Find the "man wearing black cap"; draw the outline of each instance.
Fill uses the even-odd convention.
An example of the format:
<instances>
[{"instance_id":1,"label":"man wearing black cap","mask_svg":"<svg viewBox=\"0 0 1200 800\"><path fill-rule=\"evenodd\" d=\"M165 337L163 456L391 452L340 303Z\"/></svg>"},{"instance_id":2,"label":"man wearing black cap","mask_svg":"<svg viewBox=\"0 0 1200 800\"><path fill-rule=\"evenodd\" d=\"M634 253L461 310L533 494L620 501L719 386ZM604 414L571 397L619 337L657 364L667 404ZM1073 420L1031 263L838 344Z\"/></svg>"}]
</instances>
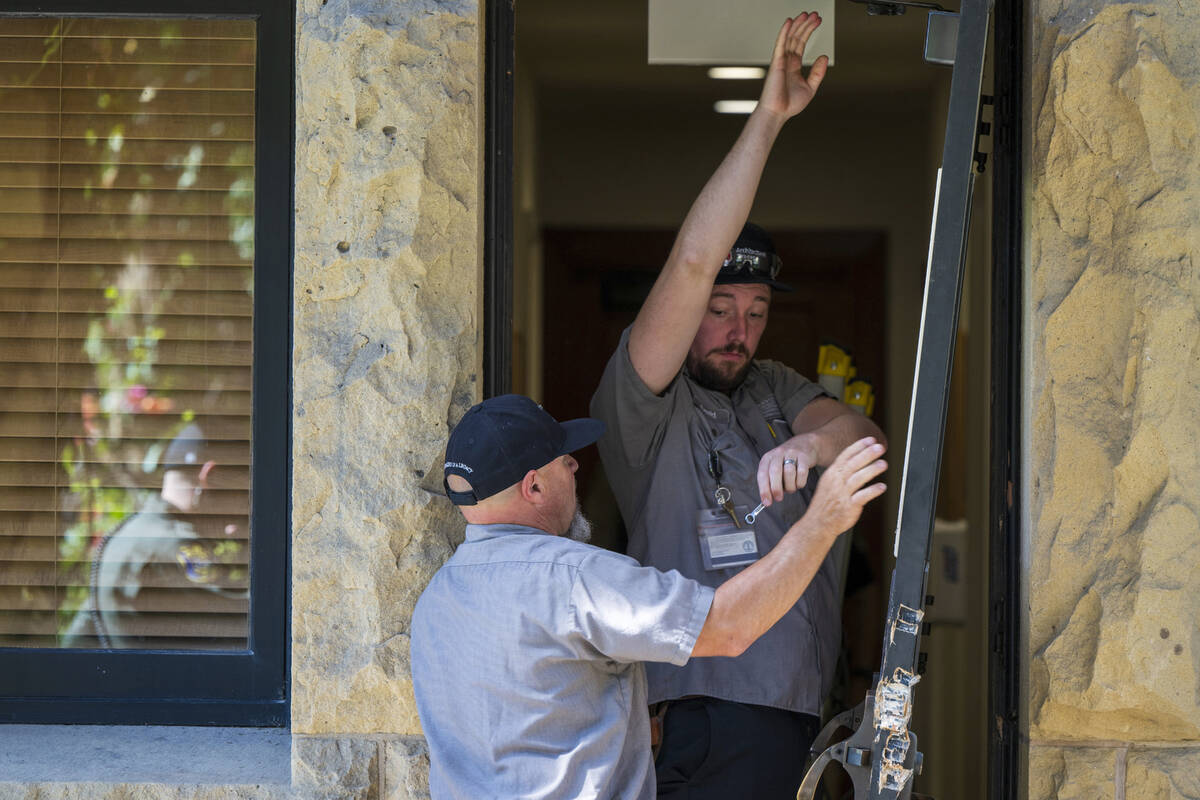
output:
<instances>
[{"instance_id":1,"label":"man wearing black cap","mask_svg":"<svg viewBox=\"0 0 1200 800\"><path fill-rule=\"evenodd\" d=\"M681 664L696 656L736 656L765 631L797 600L836 537L855 523L864 505L885 489L870 482L885 469L882 446L867 438L848 447L822 477L807 515L791 529L771 554L716 590L679 574L641 566L632 559L575 540L582 537L571 452L596 441L605 426L594 418L559 423L527 397L507 395L484 401L467 412L452 433L446 451L445 488L468 521L464 541L423 591L412 616L410 655L414 694L430 753L430 786L433 798L620 798L650 800L656 795L643 660Z\"/></svg>"},{"instance_id":2,"label":"man wearing black cap","mask_svg":"<svg viewBox=\"0 0 1200 800\"><path fill-rule=\"evenodd\" d=\"M147 498L143 506L100 541L92 555L88 599L64 634L64 647L119 649L172 648L192 649L237 648L245 645L245 634L217 637L183 627L171 627L172 617L163 610L182 608L200 618L206 612L231 620L231 632L245 626L245 602L248 597L245 542L238 538L236 526L227 525L223 535L197 530L216 463L204 433L197 423L188 423L163 450L159 466L162 470L161 491Z\"/></svg>"},{"instance_id":3,"label":"man wearing black cap","mask_svg":"<svg viewBox=\"0 0 1200 800\"><path fill-rule=\"evenodd\" d=\"M767 234L746 221L767 156L783 124L806 107L825 75L826 58L817 58L806 78L800 66L806 42L821 21L817 14L802 14L782 26L758 105L733 147L688 212L667 261L632 326L624 332L592 401L591 413L606 422L609 430L597 445L628 531L628 552L642 564L679 572L710 587L723 587L775 551L788 528L814 512L810 474L829 466L844 447L865 436L885 441L878 427L781 363L752 359L766 324L772 292L791 290L777 279L780 261ZM824 559L803 596L770 631L738 658L692 661L686 665L648 664L649 700L663 716L663 737L657 763L659 798L793 798L802 779L805 755L818 729L820 708L831 684L841 633L836 571L831 559ZM767 507L749 523L746 514L761 502Z\"/></svg>"}]
</instances>

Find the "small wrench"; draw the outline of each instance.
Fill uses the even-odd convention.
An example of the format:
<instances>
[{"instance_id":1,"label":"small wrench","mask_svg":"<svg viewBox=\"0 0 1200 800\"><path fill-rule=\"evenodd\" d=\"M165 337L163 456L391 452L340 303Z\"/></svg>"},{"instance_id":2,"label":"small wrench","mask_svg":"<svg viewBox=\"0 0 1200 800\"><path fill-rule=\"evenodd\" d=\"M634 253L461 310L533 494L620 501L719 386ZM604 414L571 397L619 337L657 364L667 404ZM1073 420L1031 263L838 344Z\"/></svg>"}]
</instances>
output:
<instances>
[{"instance_id":1,"label":"small wrench","mask_svg":"<svg viewBox=\"0 0 1200 800\"><path fill-rule=\"evenodd\" d=\"M757 516L766 508L766 504L760 501L760 504L751 511L745 515L745 519L746 523L753 525Z\"/></svg>"}]
</instances>

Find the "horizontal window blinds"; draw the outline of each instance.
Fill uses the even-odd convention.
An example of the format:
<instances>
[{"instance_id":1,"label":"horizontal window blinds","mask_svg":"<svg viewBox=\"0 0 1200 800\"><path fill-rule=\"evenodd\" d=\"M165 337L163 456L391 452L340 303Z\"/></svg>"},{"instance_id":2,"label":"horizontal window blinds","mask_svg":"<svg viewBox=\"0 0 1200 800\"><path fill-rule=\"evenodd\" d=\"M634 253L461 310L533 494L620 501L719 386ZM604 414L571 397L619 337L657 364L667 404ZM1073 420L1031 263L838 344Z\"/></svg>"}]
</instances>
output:
<instances>
[{"instance_id":1,"label":"horizontal window blinds","mask_svg":"<svg viewBox=\"0 0 1200 800\"><path fill-rule=\"evenodd\" d=\"M254 245L255 23L251 20L0 17L0 646L56 648L244 649L247 645Z\"/></svg>"}]
</instances>

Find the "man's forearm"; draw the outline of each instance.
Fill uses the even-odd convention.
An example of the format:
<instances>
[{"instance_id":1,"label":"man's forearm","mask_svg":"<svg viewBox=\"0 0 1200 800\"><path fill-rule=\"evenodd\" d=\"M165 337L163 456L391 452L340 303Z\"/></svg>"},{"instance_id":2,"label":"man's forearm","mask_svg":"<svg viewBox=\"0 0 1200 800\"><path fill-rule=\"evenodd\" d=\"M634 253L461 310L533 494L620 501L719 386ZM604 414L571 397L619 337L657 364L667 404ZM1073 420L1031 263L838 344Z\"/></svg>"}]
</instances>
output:
<instances>
[{"instance_id":1,"label":"man's forearm","mask_svg":"<svg viewBox=\"0 0 1200 800\"><path fill-rule=\"evenodd\" d=\"M768 554L717 588L708 617L692 652L693 657L739 655L780 619L799 599L815 575L836 537L836 533L825 531L802 517Z\"/></svg>"},{"instance_id":2,"label":"man's forearm","mask_svg":"<svg viewBox=\"0 0 1200 800\"><path fill-rule=\"evenodd\" d=\"M683 262L703 265L706 296L731 242L735 240L750 212L767 159L785 120L778 115L764 110L757 110L752 113L734 145L706 184L688 212L677 236L671 256Z\"/></svg>"},{"instance_id":3,"label":"man's forearm","mask_svg":"<svg viewBox=\"0 0 1200 800\"><path fill-rule=\"evenodd\" d=\"M813 457L813 465L827 467L846 446L868 435L886 446L887 440L880 428L868 417L829 397L823 397L810 402L791 422L791 429L794 434L792 441L810 452Z\"/></svg>"},{"instance_id":4,"label":"man's forearm","mask_svg":"<svg viewBox=\"0 0 1200 800\"><path fill-rule=\"evenodd\" d=\"M677 236L668 259L635 320L629 338L629 353L635 369L652 392L659 393L669 384L681 366L705 312L715 277L749 213L767 157L784 121L778 114L757 110L750 117L734 145L694 202Z\"/></svg>"},{"instance_id":5,"label":"man's forearm","mask_svg":"<svg viewBox=\"0 0 1200 800\"><path fill-rule=\"evenodd\" d=\"M863 437L870 436L887 445L887 439L876 424L864 415L851 411L833 418L818 428L798 435L812 438L817 455L816 466L827 467L845 447Z\"/></svg>"}]
</instances>

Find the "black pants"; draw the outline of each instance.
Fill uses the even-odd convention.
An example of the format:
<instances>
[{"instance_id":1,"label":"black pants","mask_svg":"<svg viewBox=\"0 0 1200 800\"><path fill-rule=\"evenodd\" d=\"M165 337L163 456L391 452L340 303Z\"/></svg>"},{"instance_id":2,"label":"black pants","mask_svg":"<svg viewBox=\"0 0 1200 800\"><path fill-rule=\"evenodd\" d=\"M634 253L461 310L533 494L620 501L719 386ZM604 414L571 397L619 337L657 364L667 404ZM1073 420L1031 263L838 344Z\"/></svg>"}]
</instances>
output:
<instances>
[{"instance_id":1,"label":"black pants","mask_svg":"<svg viewBox=\"0 0 1200 800\"><path fill-rule=\"evenodd\" d=\"M802 780L810 746L819 732L819 718L813 715L704 697L695 697L671 702L664 717L662 743L656 762L658 800L737 800L742 797L757 800L793 800Z\"/></svg>"}]
</instances>

